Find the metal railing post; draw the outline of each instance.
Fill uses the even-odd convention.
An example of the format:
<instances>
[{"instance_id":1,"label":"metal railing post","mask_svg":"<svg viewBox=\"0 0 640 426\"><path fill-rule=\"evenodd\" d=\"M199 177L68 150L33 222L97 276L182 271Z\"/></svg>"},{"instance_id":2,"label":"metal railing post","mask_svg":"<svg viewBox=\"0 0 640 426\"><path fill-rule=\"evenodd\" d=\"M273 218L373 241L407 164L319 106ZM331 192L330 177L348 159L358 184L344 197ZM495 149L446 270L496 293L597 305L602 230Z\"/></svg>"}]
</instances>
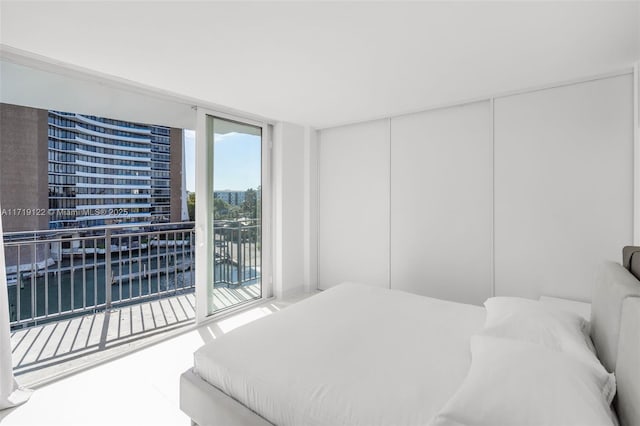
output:
<instances>
[{"instance_id":1,"label":"metal railing post","mask_svg":"<svg viewBox=\"0 0 640 426\"><path fill-rule=\"evenodd\" d=\"M238 278L239 284L242 284L244 280L244 273L243 256L243 252L242 247L243 249L242 236L242 226L240 223L237 229L238 229L238 233L237 256L237 262Z\"/></svg>"},{"instance_id":2,"label":"metal railing post","mask_svg":"<svg viewBox=\"0 0 640 426\"><path fill-rule=\"evenodd\" d=\"M112 294L111 290L112 282L111 254L111 229L106 227L105 232L105 304L107 310L111 308L112 300Z\"/></svg>"},{"instance_id":3,"label":"metal railing post","mask_svg":"<svg viewBox=\"0 0 640 426\"><path fill-rule=\"evenodd\" d=\"M34 241L32 245L31 271L30 283L31 287L31 313L33 318L37 318L37 307L36 294L37 290L36 286L37 284L36 280L37 276L37 253L35 241L35 235L34 237Z\"/></svg>"}]
</instances>

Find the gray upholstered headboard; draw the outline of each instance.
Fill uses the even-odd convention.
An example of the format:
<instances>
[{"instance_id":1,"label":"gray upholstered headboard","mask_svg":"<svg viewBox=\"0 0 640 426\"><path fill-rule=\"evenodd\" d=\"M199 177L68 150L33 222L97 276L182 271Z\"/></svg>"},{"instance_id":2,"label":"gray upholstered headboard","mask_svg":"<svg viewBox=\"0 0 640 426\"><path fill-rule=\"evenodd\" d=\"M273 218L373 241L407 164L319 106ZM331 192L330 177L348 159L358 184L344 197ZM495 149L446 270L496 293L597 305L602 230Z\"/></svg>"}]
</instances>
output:
<instances>
[{"instance_id":1,"label":"gray upholstered headboard","mask_svg":"<svg viewBox=\"0 0 640 426\"><path fill-rule=\"evenodd\" d=\"M623 248L623 266L629 270L636 278L640 280L640 247L636 246L627 246Z\"/></svg>"},{"instance_id":2,"label":"gray upholstered headboard","mask_svg":"<svg viewBox=\"0 0 640 426\"><path fill-rule=\"evenodd\" d=\"M617 395L615 402L615 408L622 426L640 425L640 297L629 297L623 303L617 363L616 365Z\"/></svg>"},{"instance_id":3,"label":"gray upholstered headboard","mask_svg":"<svg viewBox=\"0 0 640 426\"><path fill-rule=\"evenodd\" d=\"M613 262L608 262L603 265L602 274L597 281L593 294L591 320L591 336L600 359L607 370L616 373L617 387L618 391L615 403L615 407L622 426L635 426L640 425L640 283L626 268L621 265Z\"/></svg>"}]
</instances>

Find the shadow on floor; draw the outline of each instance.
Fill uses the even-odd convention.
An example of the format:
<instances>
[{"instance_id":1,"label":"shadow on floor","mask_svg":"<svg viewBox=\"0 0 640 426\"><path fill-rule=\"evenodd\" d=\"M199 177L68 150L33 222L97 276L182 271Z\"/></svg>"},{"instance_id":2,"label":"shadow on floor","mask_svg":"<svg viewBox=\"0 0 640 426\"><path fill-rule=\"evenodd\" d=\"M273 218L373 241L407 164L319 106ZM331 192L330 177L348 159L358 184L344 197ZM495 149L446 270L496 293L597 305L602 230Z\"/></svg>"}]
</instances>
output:
<instances>
[{"instance_id":1,"label":"shadow on floor","mask_svg":"<svg viewBox=\"0 0 640 426\"><path fill-rule=\"evenodd\" d=\"M188 293L142 303L22 329L12 332L11 339L14 372L20 383L28 385L36 384L69 371L80 369L108 356L118 355L136 348L155 338L162 338L165 334L194 323L195 315L195 294ZM222 308L259 297L259 286L253 285L234 289L218 288L214 295L214 306Z\"/></svg>"}]
</instances>

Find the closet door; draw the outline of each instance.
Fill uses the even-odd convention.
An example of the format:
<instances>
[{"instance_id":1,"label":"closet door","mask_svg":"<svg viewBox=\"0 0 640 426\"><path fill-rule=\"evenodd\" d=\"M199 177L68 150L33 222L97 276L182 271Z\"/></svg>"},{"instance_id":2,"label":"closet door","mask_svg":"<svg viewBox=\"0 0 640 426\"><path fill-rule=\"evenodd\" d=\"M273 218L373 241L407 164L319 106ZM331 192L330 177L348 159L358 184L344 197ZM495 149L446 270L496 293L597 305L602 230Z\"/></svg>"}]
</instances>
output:
<instances>
[{"instance_id":1,"label":"closet door","mask_svg":"<svg viewBox=\"0 0 640 426\"><path fill-rule=\"evenodd\" d=\"M492 276L492 150L490 103L486 101L455 107L419 113L391 119L391 287L433 297L468 303L481 303L490 295Z\"/></svg>"},{"instance_id":2,"label":"closet door","mask_svg":"<svg viewBox=\"0 0 640 426\"><path fill-rule=\"evenodd\" d=\"M604 260L621 261L621 247L632 242L633 164L633 94L631 74L498 99L495 103L495 286L497 295L513 295L536 298L544 294L590 301L592 286L600 265Z\"/></svg>"},{"instance_id":3,"label":"closet door","mask_svg":"<svg viewBox=\"0 0 640 426\"><path fill-rule=\"evenodd\" d=\"M389 287L389 120L381 120L319 131L318 145L319 171L319 280L318 288L325 289L345 281L352 281L384 287Z\"/></svg>"}]
</instances>

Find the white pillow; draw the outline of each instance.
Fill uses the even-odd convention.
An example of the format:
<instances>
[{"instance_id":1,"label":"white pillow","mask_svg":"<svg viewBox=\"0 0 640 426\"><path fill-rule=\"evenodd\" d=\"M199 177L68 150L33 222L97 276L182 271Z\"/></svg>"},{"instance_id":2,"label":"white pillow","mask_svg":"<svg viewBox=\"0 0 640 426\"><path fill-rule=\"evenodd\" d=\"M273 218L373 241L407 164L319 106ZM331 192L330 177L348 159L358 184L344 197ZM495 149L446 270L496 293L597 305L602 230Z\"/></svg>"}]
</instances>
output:
<instances>
[{"instance_id":1,"label":"white pillow","mask_svg":"<svg viewBox=\"0 0 640 426\"><path fill-rule=\"evenodd\" d=\"M576 361L570 355L529 342L485 336L473 336L471 340L472 364L463 384L432 421L431 426L458 426L462 425L489 426L604 426L617 424L606 396L610 391L608 382L595 375L590 367Z\"/></svg>"},{"instance_id":2,"label":"white pillow","mask_svg":"<svg viewBox=\"0 0 640 426\"><path fill-rule=\"evenodd\" d=\"M499 325L508 320L512 320L515 315L536 315L535 321L557 322L561 323L573 333L580 332L581 339L590 340L589 336L590 332L590 324L580 315L559 308L553 305L534 300L516 297L493 297L486 300L484 304L487 312L485 324L485 328Z\"/></svg>"},{"instance_id":3,"label":"white pillow","mask_svg":"<svg viewBox=\"0 0 640 426\"><path fill-rule=\"evenodd\" d=\"M547 305L533 300L511 297L495 297L488 299L485 303L487 313L485 327L480 334L491 336L525 341L542 345L550 349L567 353L584 363L590 365L596 373L604 380L609 380L611 392L607 397L610 403L615 394L615 378L603 366L595 354L595 350L588 334L588 322L578 315L573 313L561 310L554 306Z\"/></svg>"}]
</instances>

